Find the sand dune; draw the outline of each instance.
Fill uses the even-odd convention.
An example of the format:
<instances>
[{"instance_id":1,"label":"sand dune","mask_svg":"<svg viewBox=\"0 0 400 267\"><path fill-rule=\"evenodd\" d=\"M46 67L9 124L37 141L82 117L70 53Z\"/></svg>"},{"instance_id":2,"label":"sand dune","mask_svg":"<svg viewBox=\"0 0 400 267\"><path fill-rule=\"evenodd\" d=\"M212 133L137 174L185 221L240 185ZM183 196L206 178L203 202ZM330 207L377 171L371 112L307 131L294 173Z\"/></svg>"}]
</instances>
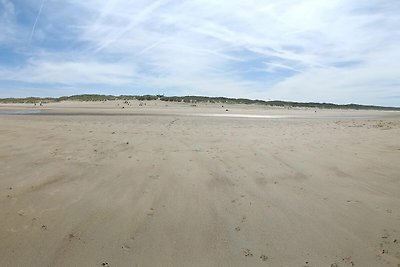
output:
<instances>
[{"instance_id":1,"label":"sand dune","mask_svg":"<svg viewBox=\"0 0 400 267\"><path fill-rule=\"evenodd\" d=\"M43 112L54 115L0 115L0 266L331 266L400 266L400 114L395 112L319 110L302 109L292 110L238 105L234 106L171 104L148 102L146 106L125 106L123 112L142 116L121 116L123 103L65 103L44 105ZM254 116L181 116L188 114L245 114ZM2 110L33 109L25 105L1 105ZM289 117L269 119L257 116L279 116ZM79 116L65 115L66 112L84 114Z\"/></svg>"}]
</instances>

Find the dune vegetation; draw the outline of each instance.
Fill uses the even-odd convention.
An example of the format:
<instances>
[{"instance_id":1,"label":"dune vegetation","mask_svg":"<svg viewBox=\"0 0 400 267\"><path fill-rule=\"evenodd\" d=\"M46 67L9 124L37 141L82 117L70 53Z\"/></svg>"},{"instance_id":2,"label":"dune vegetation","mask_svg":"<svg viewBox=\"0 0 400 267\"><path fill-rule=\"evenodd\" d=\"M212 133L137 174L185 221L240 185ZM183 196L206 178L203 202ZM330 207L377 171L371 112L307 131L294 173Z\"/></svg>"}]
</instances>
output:
<instances>
[{"instance_id":1,"label":"dune vegetation","mask_svg":"<svg viewBox=\"0 0 400 267\"><path fill-rule=\"evenodd\" d=\"M198 103L215 103L238 104L252 104L272 106L290 107L320 108L325 109L352 109L375 110L400 110L400 107L391 107L368 105L352 104L354 103L346 104L323 103L311 102L300 102L282 101L278 100L268 101L255 99L220 97L196 96L175 96L153 95L121 95L117 96L111 95L89 94L80 94L82 95L65 96L52 98L48 97L40 98L42 97L11 98L0 98L0 103L44 103L68 101L101 101L124 100L133 100L146 101L157 100L173 102Z\"/></svg>"}]
</instances>

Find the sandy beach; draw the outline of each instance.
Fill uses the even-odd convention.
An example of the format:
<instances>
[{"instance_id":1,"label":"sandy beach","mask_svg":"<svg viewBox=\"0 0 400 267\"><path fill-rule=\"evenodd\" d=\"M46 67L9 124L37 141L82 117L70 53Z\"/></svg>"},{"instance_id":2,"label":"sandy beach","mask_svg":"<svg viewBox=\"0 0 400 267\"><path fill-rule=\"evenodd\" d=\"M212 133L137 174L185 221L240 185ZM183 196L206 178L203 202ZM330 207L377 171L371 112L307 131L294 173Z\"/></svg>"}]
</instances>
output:
<instances>
[{"instance_id":1,"label":"sandy beach","mask_svg":"<svg viewBox=\"0 0 400 267\"><path fill-rule=\"evenodd\" d=\"M199 104L173 103L158 101L138 102L107 101L103 102L65 102L40 105L0 104L0 266L279 266L308 267L373 266L400 266L400 113L380 111L293 109L248 105Z\"/></svg>"}]
</instances>

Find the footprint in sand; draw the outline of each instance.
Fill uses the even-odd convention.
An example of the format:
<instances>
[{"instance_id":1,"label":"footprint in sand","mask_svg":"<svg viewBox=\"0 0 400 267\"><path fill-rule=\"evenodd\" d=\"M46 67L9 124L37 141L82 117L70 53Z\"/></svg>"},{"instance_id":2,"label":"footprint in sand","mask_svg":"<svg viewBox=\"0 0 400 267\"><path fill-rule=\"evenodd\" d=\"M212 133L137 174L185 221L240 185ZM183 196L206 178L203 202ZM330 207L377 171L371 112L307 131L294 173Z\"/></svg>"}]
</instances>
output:
<instances>
[{"instance_id":1,"label":"footprint in sand","mask_svg":"<svg viewBox=\"0 0 400 267\"><path fill-rule=\"evenodd\" d=\"M341 260L347 264L350 264L352 266L356 265L355 264L350 256L348 257L344 258Z\"/></svg>"},{"instance_id":2,"label":"footprint in sand","mask_svg":"<svg viewBox=\"0 0 400 267\"><path fill-rule=\"evenodd\" d=\"M253 255L249 249L243 249L243 252L246 257L250 256L251 258Z\"/></svg>"},{"instance_id":3,"label":"footprint in sand","mask_svg":"<svg viewBox=\"0 0 400 267\"><path fill-rule=\"evenodd\" d=\"M148 216L153 216L155 211L154 211L153 207L152 209L151 207L147 213Z\"/></svg>"},{"instance_id":4,"label":"footprint in sand","mask_svg":"<svg viewBox=\"0 0 400 267\"><path fill-rule=\"evenodd\" d=\"M124 243L122 245L122 249L126 250L130 250L131 248L128 244Z\"/></svg>"},{"instance_id":5,"label":"footprint in sand","mask_svg":"<svg viewBox=\"0 0 400 267\"><path fill-rule=\"evenodd\" d=\"M267 256L263 254L260 256L260 259L263 261L267 261L268 260L268 256Z\"/></svg>"},{"instance_id":6,"label":"footprint in sand","mask_svg":"<svg viewBox=\"0 0 400 267\"><path fill-rule=\"evenodd\" d=\"M356 200L348 200L345 202L350 203L360 203L360 201Z\"/></svg>"},{"instance_id":7,"label":"footprint in sand","mask_svg":"<svg viewBox=\"0 0 400 267\"><path fill-rule=\"evenodd\" d=\"M127 251L131 250L132 243L133 243L135 239L133 236L131 237L123 243L122 242L121 248Z\"/></svg>"},{"instance_id":8,"label":"footprint in sand","mask_svg":"<svg viewBox=\"0 0 400 267\"><path fill-rule=\"evenodd\" d=\"M158 180L159 179L159 175L152 175L148 176L150 179Z\"/></svg>"}]
</instances>

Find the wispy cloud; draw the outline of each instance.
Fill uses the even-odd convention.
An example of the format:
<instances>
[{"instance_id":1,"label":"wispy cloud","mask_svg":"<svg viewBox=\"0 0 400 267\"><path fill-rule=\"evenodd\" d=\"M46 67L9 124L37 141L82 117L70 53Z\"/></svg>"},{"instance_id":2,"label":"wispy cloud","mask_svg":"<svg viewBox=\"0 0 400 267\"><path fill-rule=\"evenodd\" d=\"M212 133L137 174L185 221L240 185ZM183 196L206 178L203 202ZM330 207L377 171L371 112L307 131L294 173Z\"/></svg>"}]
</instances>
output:
<instances>
[{"instance_id":1,"label":"wispy cloud","mask_svg":"<svg viewBox=\"0 0 400 267\"><path fill-rule=\"evenodd\" d=\"M35 32L36 25L38 21L42 11L44 4L45 0L42 0L39 8L38 13L35 20L34 24L33 24L29 40L29 44L30 44L33 36Z\"/></svg>"},{"instance_id":2,"label":"wispy cloud","mask_svg":"<svg viewBox=\"0 0 400 267\"><path fill-rule=\"evenodd\" d=\"M43 10L43 4L36 15L31 15L32 23L24 25L17 20L11 6L20 12L29 7L34 7L37 1L29 0L27 5L13 4L7 0L1 0L1 25L7 25L6 29L31 29L31 36L37 31L38 36L28 50L16 45L7 51L9 57L20 58L12 64L0 64L0 80L9 85L10 81L46 85L61 94L68 94L69 88L96 86L102 90L129 91L136 93L149 93L163 91L167 94L177 93L219 95L272 99L337 102L343 103L354 102L370 104L399 105L398 98L388 98L384 96L400 95L399 84L400 70L396 67L400 59L399 49L400 41L400 2L393 0L354 1L336 0L305 0L301 1L289 0L272 1L252 0L246 1L232 0L214 1L208 0L174 1L159 0L155 2L118 0L101 1L93 0L81 1L75 0L47 1ZM2 38L12 43L12 33L3 38L0 33L0 45ZM0 95L13 94L8 90L0 89ZM43 23L37 23L39 16Z\"/></svg>"},{"instance_id":3,"label":"wispy cloud","mask_svg":"<svg viewBox=\"0 0 400 267\"><path fill-rule=\"evenodd\" d=\"M2 29L0 32L0 45L3 45L7 43L15 40L16 30L17 32L17 26L15 20L15 10L14 6L11 1L5 0L0 0L0 28Z\"/></svg>"},{"instance_id":4,"label":"wispy cloud","mask_svg":"<svg viewBox=\"0 0 400 267\"><path fill-rule=\"evenodd\" d=\"M130 64L112 63L81 61L67 61L65 60L61 62L57 61L43 60L31 60L23 68L9 69L0 69L0 75L8 77L8 80L28 82L31 83L43 83L68 85L70 86L78 84L84 85L97 84L105 84L113 86L125 86L133 83L137 75L134 67Z\"/></svg>"}]
</instances>

